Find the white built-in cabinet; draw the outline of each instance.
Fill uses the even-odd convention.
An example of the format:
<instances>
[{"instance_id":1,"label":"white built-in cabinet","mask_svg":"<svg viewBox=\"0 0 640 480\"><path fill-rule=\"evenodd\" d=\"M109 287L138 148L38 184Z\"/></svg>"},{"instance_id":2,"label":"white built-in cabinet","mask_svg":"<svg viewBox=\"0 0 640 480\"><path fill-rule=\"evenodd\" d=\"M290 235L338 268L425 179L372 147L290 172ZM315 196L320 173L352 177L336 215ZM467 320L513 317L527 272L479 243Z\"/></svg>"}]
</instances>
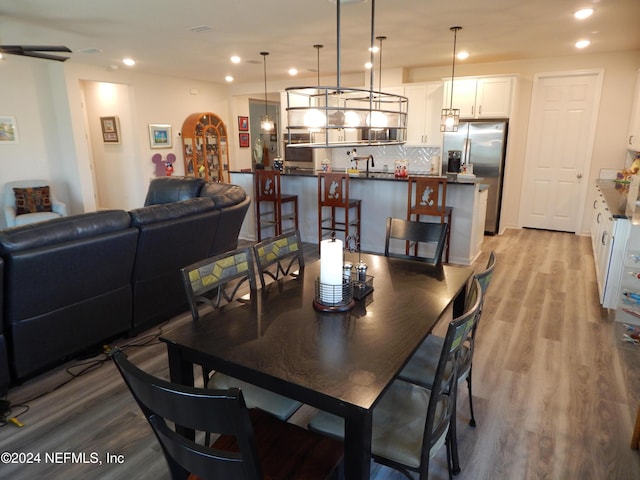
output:
<instances>
[{"instance_id":1,"label":"white built-in cabinet","mask_svg":"<svg viewBox=\"0 0 640 480\"><path fill-rule=\"evenodd\" d=\"M467 77L455 79L453 91L453 108L460 108L460 117L464 119L495 118L509 118L511 113L514 85L514 76L492 76L472 78ZM444 85L443 106L448 107L451 102L451 80L445 80Z\"/></svg>"},{"instance_id":2,"label":"white built-in cabinet","mask_svg":"<svg viewBox=\"0 0 640 480\"><path fill-rule=\"evenodd\" d=\"M626 148L631 150L640 151L640 71L639 69L636 78L636 86L632 106L632 110L631 114Z\"/></svg>"},{"instance_id":3,"label":"white built-in cabinet","mask_svg":"<svg viewBox=\"0 0 640 480\"><path fill-rule=\"evenodd\" d=\"M414 145L435 145L440 146L442 142L442 134L440 131L440 126L443 92L443 86L442 82L427 82L429 83L410 84L404 85L404 94L408 99L407 144Z\"/></svg>"},{"instance_id":4,"label":"white built-in cabinet","mask_svg":"<svg viewBox=\"0 0 640 480\"><path fill-rule=\"evenodd\" d=\"M617 309L618 304L622 272L625 261L626 250L631 224L628 219L614 216L610 206L607 202L601 188L596 186L596 197L593 203L592 221L590 230L599 297L601 305L605 308Z\"/></svg>"},{"instance_id":5,"label":"white built-in cabinet","mask_svg":"<svg viewBox=\"0 0 640 480\"><path fill-rule=\"evenodd\" d=\"M482 248L482 244L484 237L485 222L488 200L488 194L489 190L485 186L481 186L476 192L476 200L474 203L474 209L472 221L471 242L473 252L480 252Z\"/></svg>"}]
</instances>

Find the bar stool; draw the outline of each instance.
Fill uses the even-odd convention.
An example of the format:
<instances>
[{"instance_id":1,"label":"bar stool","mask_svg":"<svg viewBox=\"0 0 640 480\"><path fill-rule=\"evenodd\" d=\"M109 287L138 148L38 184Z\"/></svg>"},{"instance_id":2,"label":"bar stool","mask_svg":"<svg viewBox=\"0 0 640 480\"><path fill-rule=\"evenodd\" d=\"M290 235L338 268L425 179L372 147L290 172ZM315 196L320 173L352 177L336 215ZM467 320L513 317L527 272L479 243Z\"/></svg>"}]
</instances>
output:
<instances>
[{"instance_id":1,"label":"bar stool","mask_svg":"<svg viewBox=\"0 0 640 480\"><path fill-rule=\"evenodd\" d=\"M361 200L357 199L349 198L349 175L345 173L318 173L318 225L319 245L324 237L328 237L331 231L338 232L344 232L345 240L354 229L359 239L360 237ZM342 208L344 212L342 219L336 219L336 209ZM323 217L325 208L330 210L330 217ZM354 216L350 215L351 209L355 209Z\"/></svg>"},{"instance_id":2,"label":"bar stool","mask_svg":"<svg viewBox=\"0 0 640 480\"><path fill-rule=\"evenodd\" d=\"M268 228L274 229L273 237L283 233L283 222L288 221L293 222L293 226L288 230L298 230L298 195L286 195L281 193L280 172L273 170L256 170L254 174L255 201L256 209L256 220L257 242L263 241L262 230ZM291 211L283 214L283 204L292 204ZM271 203L271 209L264 211L264 203Z\"/></svg>"},{"instance_id":3,"label":"bar stool","mask_svg":"<svg viewBox=\"0 0 640 480\"><path fill-rule=\"evenodd\" d=\"M452 224L452 212L453 208L446 206L446 197L447 181L446 177L410 177L408 179L408 201L407 220L413 220L420 221L420 216L440 217L440 223L448 223L445 250L445 262L449 262L450 236ZM417 243L414 247L414 255L417 255ZM408 243L406 253L409 254L410 246Z\"/></svg>"}]
</instances>

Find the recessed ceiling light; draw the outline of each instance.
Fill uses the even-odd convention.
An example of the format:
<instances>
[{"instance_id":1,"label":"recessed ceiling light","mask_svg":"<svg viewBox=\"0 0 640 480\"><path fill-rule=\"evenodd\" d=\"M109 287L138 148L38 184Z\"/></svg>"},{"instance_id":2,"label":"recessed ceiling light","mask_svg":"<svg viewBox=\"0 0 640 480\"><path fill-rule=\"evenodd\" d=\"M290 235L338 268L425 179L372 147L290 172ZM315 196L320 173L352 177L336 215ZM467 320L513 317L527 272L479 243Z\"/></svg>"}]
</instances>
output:
<instances>
[{"instance_id":1,"label":"recessed ceiling light","mask_svg":"<svg viewBox=\"0 0 640 480\"><path fill-rule=\"evenodd\" d=\"M298 70L297 69L292 67L288 71L289 75L294 76L296 76L298 74Z\"/></svg>"},{"instance_id":2,"label":"recessed ceiling light","mask_svg":"<svg viewBox=\"0 0 640 480\"><path fill-rule=\"evenodd\" d=\"M198 25L190 27L189 28L190 31L196 33L207 32L213 30L211 26L205 25Z\"/></svg>"},{"instance_id":3,"label":"recessed ceiling light","mask_svg":"<svg viewBox=\"0 0 640 480\"><path fill-rule=\"evenodd\" d=\"M580 40L575 43L575 47L581 49L585 48L591 44L590 40Z\"/></svg>"},{"instance_id":4,"label":"recessed ceiling light","mask_svg":"<svg viewBox=\"0 0 640 480\"><path fill-rule=\"evenodd\" d=\"M124 58L121 62L127 66L134 66L136 62L135 61L134 59L130 58Z\"/></svg>"},{"instance_id":5,"label":"recessed ceiling light","mask_svg":"<svg viewBox=\"0 0 640 480\"><path fill-rule=\"evenodd\" d=\"M239 56L235 55L233 56L231 56L230 59L231 62L237 64L241 62L241 58Z\"/></svg>"},{"instance_id":6,"label":"recessed ceiling light","mask_svg":"<svg viewBox=\"0 0 640 480\"><path fill-rule=\"evenodd\" d=\"M460 60L464 60L468 58L469 57L469 53L466 51L461 51L455 56Z\"/></svg>"},{"instance_id":7,"label":"recessed ceiling light","mask_svg":"<svg viewBox=\"0 0 640 480\"><path fill-rule=\"evenodd\" d=\"M225 76L225 81L229 83L233 82L234 81L234 77L230 75L226 75L228 76Z\"/></svg>"},{"instance_id":8,"label":"recessed ceiling light","mask_svg":"<svg viewBox=\"0 0 640 480\"><path fill-rule=\"evenodd\" d=\"M377 53L379 51L379 47L377 46L372 46L374 47L369 47L369 49L368 50L373 53Z\"/></svg>"},{"instance_id":9,"label":"recessed ceiling light","mask_svg":"<svg viewBox=\"0 0 640 480\"><path fill-rule=\"evenodd\" d=\"M594 12L595 11L591 8L586 8L579 10L574 13L574 17L577 19L585 19L591 16Z\"/></svg>"},{"instance_id":10,"label":"recessed ceiling light","mask_svg":"<svg viewBox=\"0 0 640 480\"><path fill-rule=\"evenodd\" d=\"M91 47L89 48L85 48L81 50L78 51L78 53L89 54L96 54L104 52L102 51L104 50L97 48Z\"/></svg>"}]
</instances>

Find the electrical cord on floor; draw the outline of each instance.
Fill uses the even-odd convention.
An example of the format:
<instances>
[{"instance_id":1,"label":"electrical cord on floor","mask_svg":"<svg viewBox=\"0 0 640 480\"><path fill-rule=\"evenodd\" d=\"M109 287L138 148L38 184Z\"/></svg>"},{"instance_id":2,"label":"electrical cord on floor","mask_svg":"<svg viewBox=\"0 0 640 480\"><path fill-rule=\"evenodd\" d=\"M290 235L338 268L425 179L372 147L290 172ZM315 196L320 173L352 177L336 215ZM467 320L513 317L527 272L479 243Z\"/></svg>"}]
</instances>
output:
<instances>
[{"instance_id":1,"label":"electrical cord on floor","mask_svg":"<svg viewBox=\"0 0 640 480\"><path fill-rule=\"evenodd\" d=\"M103 345L103 351L91 359L77 363L66 368L65 370L70 376L68 379L48 390L18 404L13 404L6 398L0 400L0 428L4 427L10 424L20 427L26 426L17 418L27 413L30 409L30 403L58 390L75 379L100 368L111 359L109 355L116 348L123 351L132 347L146 347L159 344L159 338L163 332L163 328L171 321L169 320L159 326L157 332L145 335L141 337L134 342L128 343L115 347L107 344ZM12 413L17 408L23 409L15 414ZM74 371L79 368L81 371Z\"/></svg>"}]
</instances>

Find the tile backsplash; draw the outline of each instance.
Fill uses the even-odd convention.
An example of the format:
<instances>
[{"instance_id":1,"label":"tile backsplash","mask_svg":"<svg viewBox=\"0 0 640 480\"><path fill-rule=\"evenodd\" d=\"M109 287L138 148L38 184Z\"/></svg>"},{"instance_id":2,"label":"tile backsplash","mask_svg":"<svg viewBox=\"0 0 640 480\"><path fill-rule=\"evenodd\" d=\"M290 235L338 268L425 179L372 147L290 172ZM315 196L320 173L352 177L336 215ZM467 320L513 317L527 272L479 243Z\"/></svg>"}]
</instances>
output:
<instances>
[{"instance_id":1,"label":"tile backsplash","mask_svg":"<svg viewBox=\"0 0 640 480\"><path fill-rule=\"evenodd\" d=\"M418 146L396 145L382 146L368 147L364 146L355 147L357 151L357 156L365 156L372 155L374 159L375 167L370 167L370 171L384 171L386 165L386 170L390 172L394 172L394 160L408 160L408 169L410 174L426 174L430 173L432 161L440 163L440 148L436 146ZM352 151L354 148L332 148L330 149L325 149L319 154L320 161L324 158L331 160L333 170L342 170L351 167L355 168L355 164L351 162L347 152ZM365 170L366 166L363 162L359 162L359 170Z\"/></svg>"}]
</instances>

